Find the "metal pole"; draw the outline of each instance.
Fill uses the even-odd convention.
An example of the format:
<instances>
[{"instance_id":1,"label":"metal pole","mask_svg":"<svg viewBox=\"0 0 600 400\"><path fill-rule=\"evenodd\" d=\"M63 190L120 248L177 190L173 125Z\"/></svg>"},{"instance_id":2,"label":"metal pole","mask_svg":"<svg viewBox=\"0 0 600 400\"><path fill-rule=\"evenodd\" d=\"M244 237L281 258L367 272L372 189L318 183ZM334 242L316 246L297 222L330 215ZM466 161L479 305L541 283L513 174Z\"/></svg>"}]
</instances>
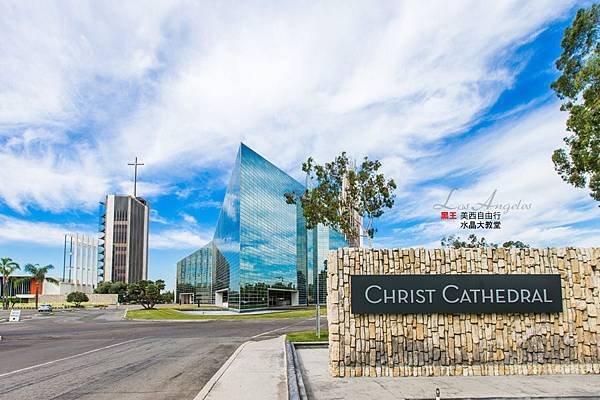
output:
<instances>
[{"instance_id":1,"label":"metal pole","mask_svg":"<svg viewBox=\"0 0 600 400\"><path fill-rule=\"evenodd\" d=\"M73 239L71 236L70 238L69 263L69 282L72 282L72 267L73 249Z\"/></svg>"},{"instance_id":2,"label":"metal pole","mask_svg":"<svg viewBox=\"0 0 600 400\"><path fill-rule=\"evenodd\" d=\"M138 159L136 155L134 163L128 163L129 166L134 166L134 197L137 197L137 168L138 166L142 166L145 164L143 163L138 163Z\"/></svg>"},{"instance_id":3,"label":"metal pole","mask_svg":"<svg viewBox=\"0 0 600 400\"><path fill-rule=\"evenodd\" d=\"M137 157L135 157L134 175L134 197L137 197L136 193L137 181L137 165L138 165L137 161Z\"/></svg>"},{"instance_id":4,"label":"metal pole","mask_svg":"<svg viewBox=\"0 0 600 400\"><path fill-rule=\"evenodd\" d=\"M63 261L63 273L62 280L65 281L66 275L66 247L67 235L65 235L64 238L64 242Z\"/></svg>"},{"instance_id":5,"label":"metal pole","mask_svg":"<svg viewBox=\"0 0 600 400\"><path fill-rule=\"evenodd\" d=\"M319 274L318 267L316 273L317 271L316 284L317 282L316 289L316 335L319 339L321 335L320 332L320 314L319 293Z\"/></svg>"}]
</instances>

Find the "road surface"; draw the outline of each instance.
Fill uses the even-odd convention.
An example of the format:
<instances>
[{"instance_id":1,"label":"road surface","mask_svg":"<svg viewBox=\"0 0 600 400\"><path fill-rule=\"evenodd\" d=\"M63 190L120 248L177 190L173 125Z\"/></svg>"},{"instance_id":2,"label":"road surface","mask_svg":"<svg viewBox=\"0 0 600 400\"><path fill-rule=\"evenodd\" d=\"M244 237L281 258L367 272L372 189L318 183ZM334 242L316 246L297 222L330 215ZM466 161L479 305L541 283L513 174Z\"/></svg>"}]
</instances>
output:
<instances>
[{"instance_id":1,"label":"road surface","mask_svg":"<svg viewBox=\"0 0 600 400\"><path fill-rule=\"evenodd\" d=\"M314 318L284 319L210 320L184 322L125 321L121 319L123 310L93 310L89 311L66 312L50 316L36 316L21 323L0 323L0 399L20 400L69 399L192 399L240 344L249 340L261 340L276 337L288 331L310 329L314 324Z\"/></svg>"}]
</instances>

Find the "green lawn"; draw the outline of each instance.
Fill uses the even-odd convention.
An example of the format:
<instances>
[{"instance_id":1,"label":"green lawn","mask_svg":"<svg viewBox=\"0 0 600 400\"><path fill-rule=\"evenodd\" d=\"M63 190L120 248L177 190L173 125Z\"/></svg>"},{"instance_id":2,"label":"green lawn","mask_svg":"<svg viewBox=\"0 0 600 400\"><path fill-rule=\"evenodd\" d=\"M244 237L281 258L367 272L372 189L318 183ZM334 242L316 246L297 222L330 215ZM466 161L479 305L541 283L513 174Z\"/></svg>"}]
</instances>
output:
<instances>
[{"instance_id":1,"label":"green lawn","mask_svg":"<svg viewBox=\"0 0 600 400\"><path fill-rule=\"evenodd\" d=\"M265 314L258 314L250 315L246 314L232 315L192 315L167 308L159 308L161 309L141 310L128 310L125 316L129 319L164 320L204 320L227 319L247 319L270 318L298 318L315 316L315 309L312 308ZM322 315L326 315L326 310L322 306L321 311Z\"/></svg>"},{"instance_id":2,"label":"green lawn","mask_svg":"<svg viewBox=\"0 0 600 400\"><path fill-rule=\"evenodd\" d=\"M156 306L157 308L166 309L191 309L189 310L198 309L213 309L217 310L223 308L218 306L209 304L201 304L199 308L197 304L184 304L180 305L174 304L162 305L164 304L160 304Z\"/></svg>"},{"instance_id":3,"label":"green lawn","mask_svg":"<svg viewBox=\"0 0 600 400\"><path fill-rule=\"evenodd\" d=\"M313 342L324 341L322 342L328 341L328 330L321 330L321 336L319 337L316 336L316 330L311 330L309 331L294 332L286 334L286 339L291 342Z\"/></svg>"}]
</instances>

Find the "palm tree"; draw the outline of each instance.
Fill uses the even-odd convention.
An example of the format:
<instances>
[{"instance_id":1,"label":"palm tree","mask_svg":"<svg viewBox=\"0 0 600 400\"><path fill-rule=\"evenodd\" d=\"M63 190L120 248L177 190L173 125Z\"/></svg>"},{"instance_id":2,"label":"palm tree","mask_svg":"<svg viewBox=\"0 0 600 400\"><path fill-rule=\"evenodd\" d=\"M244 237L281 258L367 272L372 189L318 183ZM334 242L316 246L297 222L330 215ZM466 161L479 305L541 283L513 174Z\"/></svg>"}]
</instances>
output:
<instances>
[{"instance_id":1,"label":"palm tree","mask_svg":"<svg viewBox=\"0 0 600 400\"><path fill-rule=\"evenodd\" d=\"M30 273L35 281L35 306L37 310L38 304L39 288L40 284L43 284L44 280L52 283L59 284L59 281L55 279L50 277L45 277L49 270L54 269L54 266L50 264L40 268L39 264L27 264L24 268L26 272Z\"/></svg>"},{"instance_id":2,"label":"palm tree","mask_svg":"<svg viewBox=\"0 0 600 400\"><path fill-rule=\"evenodd\" d=\"M8 309L9 285L8 281L11 274L16 270L20 269L20 266L10 258L0 258L0 272L3 277L3 284L4 288L3 293L4 294L2 300L4 309Z\"/></svg>"},{"instance_id":3,"label":"palm tree","mask_svg":"<svg viewBox=\"0 0 600 400\"><path fill-rule=\"evenodd\" d=\"M14 277L10 277L10 285L15 293L16 291L18 286L25 282L28 282L33 278L29 277L22 277L18 278ZM7 305L10 307L14 307L14 305L18 300L20 303L20 299L11 297L7 298ZM16 299L17 301L14 300Z\"/></svg>"}]
</instances>

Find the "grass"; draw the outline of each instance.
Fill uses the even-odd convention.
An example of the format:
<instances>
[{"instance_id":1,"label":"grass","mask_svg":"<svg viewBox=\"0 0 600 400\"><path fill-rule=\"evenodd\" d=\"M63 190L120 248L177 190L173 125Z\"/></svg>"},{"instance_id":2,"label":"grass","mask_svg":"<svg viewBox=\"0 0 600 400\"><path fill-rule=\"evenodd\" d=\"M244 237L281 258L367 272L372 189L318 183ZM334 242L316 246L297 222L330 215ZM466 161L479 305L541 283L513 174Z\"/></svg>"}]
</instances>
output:
<instances>
[{"instance_id":1,"label":"grass","mask_svg":"<svg viewBox=\"0 0 600 400\"><path fill-rule=\"evenodd\" d=\"M200 310L213 309L217 310L223 308L218 306L209 304L201 304L199 308L197 304L184 304L180 305L174 304L170 304L168 305L157 305L158 308L163 309L186 309L195 310L193 309Z\"/></svg>"},{"instance_id":2,"label":"grass","mask_svg":"<svg viewBox=\"0 0 600 400\"><path fill-rule=\"evenodd\" d=\"M309 331L294 332L286 334L286 339L291 342L323 342L328 341L328 330L321 330L321 336L319 337L316 336L316 330L311 330Z\"/></svg>"},{"instance_id":3,"label":"grass","mask_svg":"<svg viewBox=\"0 0 600 400\"><path fill-rule=\"evenodd\" d=\"M254 314L250 315L246 314L232 315L190 315L186 313L167 308L158 308L160 309L140 310L128 310L125 316L129 319L160 320L208 320L231 319L250 319L273 318L299 318L315 316L315 309L311 308L264 314ZM325 315L326 311L322 306L321 311L322 315Z\"/></svg>"}]
</instances>

